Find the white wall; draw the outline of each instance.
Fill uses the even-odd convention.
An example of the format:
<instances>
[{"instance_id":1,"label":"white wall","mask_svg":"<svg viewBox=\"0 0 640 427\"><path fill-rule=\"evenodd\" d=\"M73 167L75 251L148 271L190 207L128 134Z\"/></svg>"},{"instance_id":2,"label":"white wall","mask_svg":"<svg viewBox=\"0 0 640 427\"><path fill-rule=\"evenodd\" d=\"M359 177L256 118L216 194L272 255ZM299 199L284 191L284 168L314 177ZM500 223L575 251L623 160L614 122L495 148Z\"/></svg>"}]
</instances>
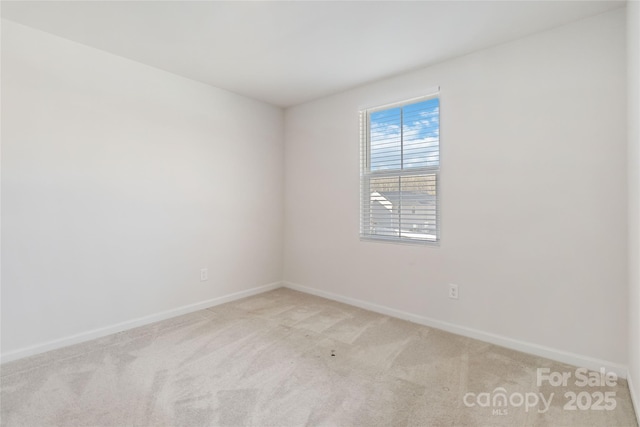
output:
<instances>
[{"instance_id":1,"label":"white wall","mask_svg":"<svg viewBox=\"0 0 640 427\"><path fill-rule=\"evenodd\" d=\"M624 10L619 10L286 110L285 120L285 278L287 282L520 341L623 366L627 363L626 79ZM358 109L419 96L434 85L441 85L442 241L440 248L358 241L359 214ZM447 299L446 283L460 285L460 300Z\"/></svg>"},{"instance_id":2,"label":"white wall","mask_svg":"<svg viewBox=\"0 0 640 427\"><path fill-rule=\"evenodd\" d=\"M25 355L24 349L85 332L278 281L282 276L283 114L280 109L3 20L2 33L2 250L2 355ZM199 280L200 267L209 267L210 279L202 284Z\"/></svg>"},{"instance_id":3,"label":"white wall","mask_svg":"<svg viewBox=\"0 0 640 427\"><path fill-rule=\"evenodd\" d=\"M627 8L627 36L628 58L628 129L629 151L628 161L629 171L629 185L628 189L629 207L629 369L630 385L635 402L637 415L640 419L640 169L640 42L640 1L629 1Z\"/></svg>"},{"instance_id":4,"label":"white wall","mask_svg":"<svg viewBox=\"0 0 640 427\"><path fill-rule=\"evenodd\" d=\"M637 397L640 372L638 333L638 161L637 88L630 98L630 160L629 212L631 232L630 323L626 322L625 188L624 18L620 10L291 109L287 112L285 270L282 274L282 114L278 109L3 20L2 24L2 247L2 354L21 354L23 349L273 282L284 276L287 281L471 328L615 363L627 363L626 335L629 328L629 363ZM358 109L415 96L433 85L442 86L443 242L439 248L360 242L358 238ZM638 2L630 2L628 39L638 32ZM462 298L455 302L446 299L446 283L459 283ZM209 267L211 279L201 284L197 276L201 267ZM637 50L630 45L630 71L638 68Z\"/></svg>"}]
</instances>

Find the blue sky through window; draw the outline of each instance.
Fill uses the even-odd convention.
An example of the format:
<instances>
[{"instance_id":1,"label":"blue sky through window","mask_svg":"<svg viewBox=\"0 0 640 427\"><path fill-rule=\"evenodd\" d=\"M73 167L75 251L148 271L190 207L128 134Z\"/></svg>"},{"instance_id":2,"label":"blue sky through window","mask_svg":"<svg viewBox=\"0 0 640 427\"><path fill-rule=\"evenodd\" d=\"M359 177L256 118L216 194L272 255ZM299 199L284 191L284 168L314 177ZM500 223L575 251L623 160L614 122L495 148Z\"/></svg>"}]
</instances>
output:
<instances>
[{"instance_id":1,"label":"blue sky through window","mask_svg":"<svg viewBox=\"0 0 640 427\"><path fill-rule=\"evenodd\" d=\"M439 99L435 98L416 103L370 113L370 171L418 168L439 165Z\"/></svg>"}]
</instances>

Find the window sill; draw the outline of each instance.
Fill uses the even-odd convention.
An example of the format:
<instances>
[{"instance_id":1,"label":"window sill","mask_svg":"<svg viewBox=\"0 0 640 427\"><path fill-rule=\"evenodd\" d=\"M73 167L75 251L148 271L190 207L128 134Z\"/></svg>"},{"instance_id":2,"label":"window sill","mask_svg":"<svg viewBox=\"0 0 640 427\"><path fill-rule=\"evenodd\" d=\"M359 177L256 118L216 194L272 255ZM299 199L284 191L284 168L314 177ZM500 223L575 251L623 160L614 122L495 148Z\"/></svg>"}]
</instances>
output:
<instances>
[{"instance_id":1,"label":"window sill","mask_svg":"<svg viewBox=\"0 0 640 427\"><path fill-rule=\"evenodd\" d=\"M401 239L393 237L375 236L364 236L360 235L360 241L365 242L369 242L390 243L395 244L416 246L439 247L440 245L440 240L429 240L407 239Z\"/></svg>"}]
</instances>

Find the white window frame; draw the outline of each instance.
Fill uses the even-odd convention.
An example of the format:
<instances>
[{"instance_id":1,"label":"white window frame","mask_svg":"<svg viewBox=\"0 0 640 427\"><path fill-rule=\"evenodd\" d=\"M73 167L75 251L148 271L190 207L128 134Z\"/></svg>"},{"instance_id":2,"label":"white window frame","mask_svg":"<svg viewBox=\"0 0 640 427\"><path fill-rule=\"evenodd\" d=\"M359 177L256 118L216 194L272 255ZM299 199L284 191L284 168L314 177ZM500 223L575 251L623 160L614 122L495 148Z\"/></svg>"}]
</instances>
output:
<instances>
[{"instance_id":1,"label":"white window frame","mask_svg":"<svg viewBox=\"0 0 640 427\"><path fill-rule=\"evenodd\" d=\"M364 241L375 241L406 244L414 244L432 246L439 246L441 241L441 200L440 196L441 176L441 141L438 135L438 166L415 167L404 169L398 169L371 171L370 117L372 113L405 106L437 98L441 104L439 88L435 88L426 95L398 102L365 109L360 111L360 195L360 239ZM381 177L408 177L425 174L435 175L436 184L435 207L436 222L435 227L435 239L403 237L399 226L398 235L394 236L377 234L366 231L370 228L370 224L365 218L365 212L370 212L371 198L370 179ZM440 110L438 120L438 131L440 131Z\"/></svg>"}]
</instances>

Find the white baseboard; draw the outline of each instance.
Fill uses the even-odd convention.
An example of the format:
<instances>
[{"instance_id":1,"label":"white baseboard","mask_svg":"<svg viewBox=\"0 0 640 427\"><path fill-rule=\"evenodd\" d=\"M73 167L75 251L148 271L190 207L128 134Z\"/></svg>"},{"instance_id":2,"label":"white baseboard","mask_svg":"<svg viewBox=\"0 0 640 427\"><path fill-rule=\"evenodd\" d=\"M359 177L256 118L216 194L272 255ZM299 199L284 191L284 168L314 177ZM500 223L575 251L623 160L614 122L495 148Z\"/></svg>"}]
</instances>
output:
<instances>
[{"instance_id":1,"label":"white baseboard","mask_svg":"<svg viewBox=\"0 0 640 427\"><path fill-rule=\"evenodd\" d=\"M621 378L627 379L633 404L637 414L640 418L638 396L634 394L633 386L626 366L571 353L453 324L380 305L289 282L275 282L269 284L222 296L109 326L92 330L5 353L0 355L1 363L8 362L52 350L87 341L192 312L240 299L283 287L318 296L416 323L523 352L569 364L594 370L602 368L614 372Z\"/></svg>"},{"instance_id":2,"label":"white baseboard","mask_svg":"<svg viewBox=\"0 0 640 427\"><path fill-rule=\"evenodd\" d=\"M475 339L518 351L546 358L579 367L583 367L592 370L597 371L602 368L614 373L621 378L626 378L628 373L626 366L567 352L490 333L418 315L360 300L289 282L283 282L283 286L298 291L318 296L394 317Z\"/></svg>"},{"instance_id":3,"label":"white baseboard","mask_svg":"<svg viewBox=\"0 0 640 427\"><path fill-rule=\"evenodd\" d=\"M635 412L637 424L640 425L640 403L638 400L639 396L635 393L634 383L632 378L630 371L627 376L627 382L633 407Z\"/></svg>"},{"instance_id":4,"label":"white baseboard","mask_svg":"<svg viewBox=\"0 0 640 427\"><path fill-rule=\"evenodd\" d=\"M99 338L109 335L170 318L204 309L225 303L262 293L282 287L282 282L275 282L269 284L249 289L199 302L158 313L134 319L109 326L88 331L43 343L11 351L0 355L0 363L8 362L48 351Z\"/></svg>"}]
</instances>

